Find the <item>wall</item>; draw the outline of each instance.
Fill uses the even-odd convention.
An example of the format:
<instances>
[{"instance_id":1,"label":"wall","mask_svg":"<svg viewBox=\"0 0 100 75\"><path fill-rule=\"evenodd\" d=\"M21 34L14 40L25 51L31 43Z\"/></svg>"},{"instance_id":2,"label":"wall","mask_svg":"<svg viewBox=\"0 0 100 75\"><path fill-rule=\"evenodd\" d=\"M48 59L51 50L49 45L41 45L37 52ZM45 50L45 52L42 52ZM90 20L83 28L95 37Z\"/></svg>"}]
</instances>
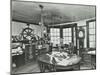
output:
<instances>
[{"instance_id":1,"label":"wall","mask_svg":"<svg viewBox=\"0 0 100 75\"><path fill-rule=\"evenodd\" d=\"M12 31L11 30L12 34L13 35L19 35L25 27L27 27L26 23L24 23L12 21L11 29ZM39 36L41 37L41 27L36 25L30 24L30 28L34 29L34 33Z\"/></svg>"},{"instance_id":2,"label":"wall","mask_svg":"<svg viewBox=\"0 0 100 75\"><path fill-rule=\"evenodd\" d=\"M19 35L21 33L22 29L25 29L23 28L27 27L25 23L22 23L13 21L12 24L12 35ZM30 26L33 30L34 28L34 33L39 36L41 37L41 27L36 25L31 24ZM87 19L75 22L71 22L73 23L77 23L77 26L86 26L86 21L93 19L95 18L90 18L92 19ZM84 44L84 48L87 48L87 30L85 28L85 35ZM61 24L59 25L63 25L65 24ZM64 23L67 24L69 23Z\"/></svg>"}]
</instances>

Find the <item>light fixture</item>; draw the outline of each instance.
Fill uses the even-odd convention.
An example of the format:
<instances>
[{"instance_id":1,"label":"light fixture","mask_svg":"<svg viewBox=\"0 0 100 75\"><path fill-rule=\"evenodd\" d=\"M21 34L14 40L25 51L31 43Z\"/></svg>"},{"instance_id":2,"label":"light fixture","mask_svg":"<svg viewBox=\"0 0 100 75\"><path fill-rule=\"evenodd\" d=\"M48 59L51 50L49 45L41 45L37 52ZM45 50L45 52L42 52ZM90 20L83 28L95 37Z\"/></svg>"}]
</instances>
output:
<instances>
[{"instance_id":1,"label":"light fixture","mask_svg":"<svg viewBox=\"0 0 100 75\"><path fill-rule=\"evenodd\" d=\"M44 9L43 5L39 5L40 10L41 8L40 20L39 25L40 25L44 26L43 21L43 7Z\"/></svg>"},{"instance_id":2,"label":"light fixture","mask_svg":"<svg viewBox=\"0 0 100 75\"><path fill-rule=\"evenodd\" d=\"M41 12L40 16L41 14L40 19L39 25L41 26L41 35L43 38L46 33L46 27L44 26L43 17L43 7L44 9L43 5L39 5L40 10L41 8Z\"/></svg>"}]
</instances>

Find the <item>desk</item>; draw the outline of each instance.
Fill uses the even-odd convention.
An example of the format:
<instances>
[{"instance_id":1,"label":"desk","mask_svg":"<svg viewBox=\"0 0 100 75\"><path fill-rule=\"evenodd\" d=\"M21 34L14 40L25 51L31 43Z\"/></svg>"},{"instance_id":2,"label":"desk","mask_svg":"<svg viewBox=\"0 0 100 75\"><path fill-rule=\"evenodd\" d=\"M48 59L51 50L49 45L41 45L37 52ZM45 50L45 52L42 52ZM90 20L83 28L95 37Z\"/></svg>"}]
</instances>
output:
<instances>
[{"instance_id":1,"label":"desk","mask_svg":"<svg viewBox=\"0 0 100 75\"><path fill-rule=\"evenodd\" d=\"M38 61L40 68L41 72L45 72L46 68L47 70L48 68L51 73L52 71L55 72L58 70L56 69L65 69L67 71L69 69L79 70L80 68L80 64L79 64L81 59L80 58L79 56L78 59L79 61L77 63L70 65L65 65L67 66L63 65L62 65L55 63L55 60L52 60L52 64L50 58L50 57L45 54L38 56Z\"/></svg>"},{"instance_id":2,"label":"desk","mask_svg":"<svg viewBox=\"0 0 100 75\"><path fill-rule=\"evenodd\" d=\"M13 55L12 58L12 64L15 63L17 68L18 67L19 67L25 64L25 60L24 57L25 59L25 54L24 53L20 55Z\"/></svg>"}]
</instances>

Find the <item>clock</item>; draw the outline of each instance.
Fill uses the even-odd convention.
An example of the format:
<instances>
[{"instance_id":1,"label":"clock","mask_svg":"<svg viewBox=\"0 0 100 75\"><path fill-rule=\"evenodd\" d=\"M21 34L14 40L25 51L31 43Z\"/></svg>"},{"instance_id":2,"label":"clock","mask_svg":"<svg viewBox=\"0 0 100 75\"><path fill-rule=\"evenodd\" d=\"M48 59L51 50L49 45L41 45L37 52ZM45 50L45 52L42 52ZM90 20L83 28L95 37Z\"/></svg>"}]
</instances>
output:
<instances>
[{"instance_id":1,"label":"clock","mask_svg":"<svg viewBox=\"0 0 100 75\"><path fill-rule=\"evenodd\" d=\"M85 37L85 32L83 28L80 28L78 31L78 38L80 39L84 39Z\"/></svg>"},{"instance_id":2,"label":"clock","mask_svg":"<svg viewBox=\"0 0 100 75\"><path fill-rule=\"evenodd\" d=\"M79 33L79 37L82 38L83 36L83 32L81 30Z\"/></svg>"}]
</instances>

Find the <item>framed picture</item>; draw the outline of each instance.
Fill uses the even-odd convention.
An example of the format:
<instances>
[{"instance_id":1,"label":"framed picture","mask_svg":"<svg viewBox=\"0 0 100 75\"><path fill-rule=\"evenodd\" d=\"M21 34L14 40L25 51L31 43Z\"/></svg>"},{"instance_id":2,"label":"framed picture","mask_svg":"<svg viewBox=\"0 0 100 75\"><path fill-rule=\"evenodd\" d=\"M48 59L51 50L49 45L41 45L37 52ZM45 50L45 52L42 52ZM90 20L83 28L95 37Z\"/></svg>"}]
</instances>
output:
<instances>
[{"instance_id":1,"label":"framed picture","mask_svg":"<svg viewBox=\"0 0 100 75\"><path fill-rule=\"evenodd\" d=\"M46 2L31 1L27 1L11 0L11 48L11 74L26 74L43 73L71 71L90 70L95 70L96 68L96 20L96 6L94 5L88 5L74 4ZM81 42L80 39L83 39L81 45L80 42ZM81 57L80 55L81 52Z\"/></svg>"}]
</instances>

